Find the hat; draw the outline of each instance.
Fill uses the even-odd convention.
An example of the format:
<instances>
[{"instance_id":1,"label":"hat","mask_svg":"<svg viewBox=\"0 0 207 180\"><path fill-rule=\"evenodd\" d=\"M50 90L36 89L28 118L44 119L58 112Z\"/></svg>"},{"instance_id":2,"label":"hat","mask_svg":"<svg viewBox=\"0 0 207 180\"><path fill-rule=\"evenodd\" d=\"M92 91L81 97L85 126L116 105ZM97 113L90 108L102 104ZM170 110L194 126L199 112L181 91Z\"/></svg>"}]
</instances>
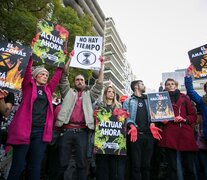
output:
<instances>
[{"instance_id":1,"label":"hat","mask_svg":"<svg viewBox=\"0 0 207 180\"><path fill-rule=\"evenodd\" d=\"M35 68L32 73L33 78L35 79L38 74L43 72L47 72L49 76L49 71L48 73L47 69L43 68L45 67L39 66Z\"/></svg>"},{"instance_id":2,"label":"hat","mask_svg":"<svg viewBox=\"0 0 207 180\"><path fill-rule=\"evenodd\" d=\"M129 96L123 95L120 97L120 102L123 103L128 97Z\"/></svg>"}]
</instances>

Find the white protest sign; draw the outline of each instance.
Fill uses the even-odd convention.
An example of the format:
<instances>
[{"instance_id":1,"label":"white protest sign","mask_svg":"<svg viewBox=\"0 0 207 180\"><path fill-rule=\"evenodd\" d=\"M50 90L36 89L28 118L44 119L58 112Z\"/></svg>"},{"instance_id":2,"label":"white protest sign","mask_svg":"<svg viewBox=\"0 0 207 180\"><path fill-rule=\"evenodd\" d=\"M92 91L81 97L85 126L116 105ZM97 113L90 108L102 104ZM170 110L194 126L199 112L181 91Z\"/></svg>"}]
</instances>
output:
<instances>
[{"instance_id":1,"label":"white protest sign","mask_svg":"<svg viewBox=\"0 0 207 180\"><path fill-rule=\"evenodd\" d=\"M102 40L103 38L99 36L76 36L75 42L74 45L74 55L72 59L71 60L70 66L73 67L85 69L92 69L96 70L100 69L100 62L99 57L101 56L102 48Z\"/></svg>"}]
</instances>

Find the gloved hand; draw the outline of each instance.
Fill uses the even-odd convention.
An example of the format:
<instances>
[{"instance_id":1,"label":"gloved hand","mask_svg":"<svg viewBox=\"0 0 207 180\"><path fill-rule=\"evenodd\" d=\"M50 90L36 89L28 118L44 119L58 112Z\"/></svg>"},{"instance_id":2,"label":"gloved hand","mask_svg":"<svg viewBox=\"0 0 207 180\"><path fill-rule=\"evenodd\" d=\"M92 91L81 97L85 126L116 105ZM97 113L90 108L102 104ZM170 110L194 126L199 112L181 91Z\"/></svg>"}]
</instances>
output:
<instances>
[{"instance_id":1,"label":"gloved hand","mask_svg":"<svg viewBox=\"0 0 207 180\"><path fill-rule=\"evenodd\" d=\"M187 75L191 76L193 73L193 65L191 64L187 69Z\"/></svg>"},{"instance_id":2,"label":"gloved hand","mask_svg":"<svg viewBox=\"0 0 207 180\"><path fill-rule=\"evenodd\" d=\"M104 58L105 57L101 56L99 58L101 65L104 64Z\"/></svg>"},{"instance_id":3,"label":"gloved hand","mask_svg":"<svg viewBox=\"0 0 207 180\"><path fill-rule=\"evenodd\" d=\"M137 140L137 134L138 130L137 129L134 125L130 125L130 130L128 131L128 135L130 135L130 141L132 142L136 142Z\"/></svg>"},{"instance_id":4,"label":"gloved hand","mask_svg":"<svg viewBox=\"0 0 207 180\"><path fill-rule=\"evenodd\" d=\"M150 125L150 129L152 134L155 139L159 140L163 139L162 138L160 134L161 131L162 133L162 130L160 128L156 127L154 123L151 123Z\"/></svg>"}]
</instances>

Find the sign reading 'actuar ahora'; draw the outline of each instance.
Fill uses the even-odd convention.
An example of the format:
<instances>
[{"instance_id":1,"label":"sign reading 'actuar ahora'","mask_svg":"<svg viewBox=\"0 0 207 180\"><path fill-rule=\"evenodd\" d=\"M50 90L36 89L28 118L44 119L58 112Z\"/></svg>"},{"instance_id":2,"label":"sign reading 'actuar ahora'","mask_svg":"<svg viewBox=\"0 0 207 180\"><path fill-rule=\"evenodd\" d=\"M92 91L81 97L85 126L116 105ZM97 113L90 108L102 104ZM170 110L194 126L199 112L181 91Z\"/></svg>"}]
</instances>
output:
<instances>
[{"instance_id":1,"label":"sign reading 'actuar ahora'","mask_svg":"<svg viewBox=\"0 0 207 180\"><path fill-rule=\"evenodd\" d=\"M125 111L122 109L117 108L112 111L110 109L109 113L105 108L102 107L95 111L96 124L95 131L94 152L94 153L99 154L107 154L122 155L126 155L126 132L125 121L129 114Z\"/></svg>"},{"instance_id":2,"label":"sign reading 'actuar ahora'","mask_svg":"<svg viewBox=\"0 0 207 180\"><path fill-rule=\"evenodd\" d=\"M65 53L67 49L67 44L69 33L66 29L58 24L53 23L49 21L42 20L40 21L39 21L37 26L38 28L38 32L36 36L33 40L33 58L34 60L60 67L63 67L65 63L66 55Z\"/></svg>"}]
</instances>

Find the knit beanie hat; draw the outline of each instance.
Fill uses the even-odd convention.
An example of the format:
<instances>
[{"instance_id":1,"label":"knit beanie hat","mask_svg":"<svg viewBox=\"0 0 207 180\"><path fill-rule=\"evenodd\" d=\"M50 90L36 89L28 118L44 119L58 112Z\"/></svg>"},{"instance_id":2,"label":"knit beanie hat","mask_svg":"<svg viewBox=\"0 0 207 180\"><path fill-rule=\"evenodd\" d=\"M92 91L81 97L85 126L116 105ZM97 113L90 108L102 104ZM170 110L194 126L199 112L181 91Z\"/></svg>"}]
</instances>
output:
<instances>
[{"instance_id":1,"label":"knit beanie hat","mask_svg":"<svg viewBox=\"0 0 207 180\"><path fill-rule=\"evenodd\" d=\"M32 73L33 78L35 79L38 74L43 72L47 72L49 76L49 71L48 73L47 69L43 68L45 67L39 66L35 68Z\"/></svg>"}]
</instances>

